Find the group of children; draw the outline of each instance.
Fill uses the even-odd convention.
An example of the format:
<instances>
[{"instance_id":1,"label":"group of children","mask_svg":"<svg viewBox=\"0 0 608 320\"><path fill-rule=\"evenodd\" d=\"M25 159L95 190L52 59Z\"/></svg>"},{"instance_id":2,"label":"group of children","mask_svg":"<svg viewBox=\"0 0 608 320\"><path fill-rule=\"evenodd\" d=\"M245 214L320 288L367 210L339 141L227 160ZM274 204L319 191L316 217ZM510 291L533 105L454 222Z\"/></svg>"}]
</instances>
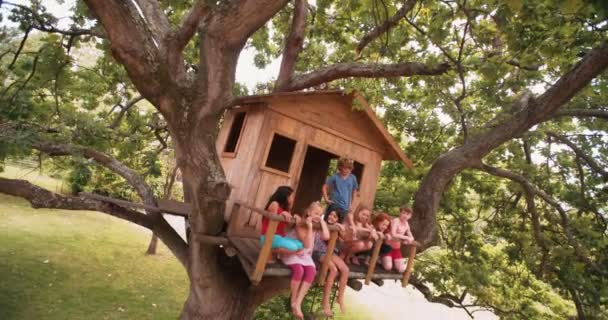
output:
<instances>
[{"instance_id":1,"label":"group of children","mask_svg":"<svg viewBox=\"0 0 608 320\"><path fill-rule=\"evenodd\" d=\"M352 212L351 205L358 188L356 177L351 172L353 168L353 161L342 157L338 162L338 172L327 180L322 191L323 197L328 205L324 211L319 201L312 202L302 215L292 214L290 210L294 202L294 190L288 186L280 186L270 198L265 209L270 212L288 217L294 217L296 221L294 227L288 230L286 223L279 223L272 241L273 253L279 257L281 261L291 269L292 273L290 288L292 314L302 320L301 304L316 275L316 268L313 258L323 262L326 255L331 254L328 273L324 288L322 304L325 316L331 316L330 295L334 280L339 276L337 299L341 312L345 312L344 294L349 272L348 262L357 265L361 264L358 255L363 254L367 256L365 263L369 263L369 258L374 242L379 239L385 240L380 250L382 266L389 271L395 269L399 272L405 271L405 265L400 248L402 244L411 244L414 240L407 221L411 218L412 210L406 207L401 207L399 217L393 219L385 213L377 213L374 218L370 209L361 205ZM340 245L332 252L328 252L329 226L335 226L339 231ZM261 243L265 241L265 234L270 221L265 217L262 221L262 230ZM315 224L320 224L320 230L312 229Z\"/></svg>"}]
</instances>

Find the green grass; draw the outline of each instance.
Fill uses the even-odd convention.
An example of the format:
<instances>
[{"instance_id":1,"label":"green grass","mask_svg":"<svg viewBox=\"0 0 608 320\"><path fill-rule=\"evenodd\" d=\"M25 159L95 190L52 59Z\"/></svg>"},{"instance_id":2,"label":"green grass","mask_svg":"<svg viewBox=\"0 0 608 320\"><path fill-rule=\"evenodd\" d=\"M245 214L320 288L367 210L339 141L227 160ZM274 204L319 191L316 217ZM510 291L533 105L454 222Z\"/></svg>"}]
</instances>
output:
<instances>
[{"instance_id":1,"label":"green grass","mask_svg":"<svg viewBox=\"0 0 608 320\"><path fill-rule=\"evenodd\" d=\"M32 209L26 200L0 194L0 319L176 319L187 294L188 282L185 270L161 243L158 248L158 254L154 256L144 255L151 234L146 230L130 223L97 212L41 209ZM61 184L58 180L38 175L36 171L8 166L1 175L5 177L27 179L50 190L59 191Z\"/></svg>"},{"instance_id":2,"label":"green grass","mask_svg":"<svg viewBox=\"0 0 608 320\"><path fill-rule=\"evenodd\" d=\"M14 166L8 165L4 167L4 171L0 172L0 177L15 179L23 179L28 180L33 183L50 191L59 193L66 192L70 188L67 184L58 179L55 179L46 175L40 173L39 169L33 168L22 168Z\"/></svg>"}]
</instances>

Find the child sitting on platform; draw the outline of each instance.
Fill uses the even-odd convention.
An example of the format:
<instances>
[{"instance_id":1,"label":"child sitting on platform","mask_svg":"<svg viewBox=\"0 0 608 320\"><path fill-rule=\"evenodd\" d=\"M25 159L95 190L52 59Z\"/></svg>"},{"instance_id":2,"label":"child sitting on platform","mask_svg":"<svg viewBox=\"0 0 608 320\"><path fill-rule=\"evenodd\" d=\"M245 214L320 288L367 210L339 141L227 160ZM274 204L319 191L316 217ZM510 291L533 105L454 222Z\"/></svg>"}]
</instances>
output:
<instances>
[{"instance_id":1,"label":"child sitting on platform","mask_svg":"<svg viewBox=\"0 0 608 320\"><path fill-rule=\"evenodd\" d=\"M414 238L411 232L408 222L412 215L412 211L409 207L401 206L399 217L395 218L391 221L390 236L390 240L385 241L390 245L392 249L390 252L382 256L382 264L385 270L390 271L394 268L401 273L405 271L405 260L402 255L401 250L401 244L411 244L414 242Z\"/></svg>"},{"instance_id":2,"label":"child sitting on platform","mask_svg":"<svg viewBox=\"0 0 608 320\"><path fill-rule=\"evenodd\" d=\"M282 215L288 218L292 217L289 211L293 204L295 194L293 189L288 186L279 186L270 198L265 208L269 212ZM304 246L300 240L286 236L286 222L279 222L274 236L272 240L272 248L275 253L284 254L289 254L302 249ZM263 217L262 220L261 237L260 239L262 246L265 240L265 235L270 221L267 217Z\"/></svg>"},{"instance_id":3,"label":"child sitting on platform","mask_svg":"<svg viewBox=\"0 0 608 320\"><path fill-rule=\"evenodd\" d=\"M323 296L322 303L324 315L328 317L333 316L330 303L331 290L338 272L340 273L339 286L338 285L337 300L343 314L346 310L344 302L344 294L347 282L348 281L349 269L345 262L337 254L339 250L335 249L330 253L331 259L329 262L329 272L326 280L324 284ZM313 254L321 263L325 260L328 248L326 241L329 239L323 238L324 234L316 232L314 245ZM339 214L334 210L332 210L321 219L313 215L313 221L317 222L319 219L323 230L325 223L330 226L334 226L338 228L340 233L343 234L345 230L343 226L339 223Z\"/></svg>"},{"instance_id":4,"label":"child sitting on platform","mask_svg":"<svg viewBox=\"0 0 608 320\"><path fill-rule=\"evenodd\" d=\"M361 252L370 250L373 246L373 241L377 239L378 236L373 226L370 222L371 212L365 205L359 205L353 216L353 221L352 226L348 220L346 221L348 233L346 239L343 243L343 247L341 251L341 256L347 263L349 260L355 265L360 265L358 258L353 255L351 260L351 255ZM365 233L368 235L361 235L361 233Z\"/></svg>"},{"instance_id":5,"label":"child sitting on platform","mask_svg":"<svg viewBox=\"0 0 608 320\"><path fill-rule=\"evenodd\" d=\"M391 252L392 248L389 244L385 242L390 239L390 225L391 217L387 214L383 212L379 212L373 219L372 223L377 233L379 239L383 239L384 241L381 246L379 253L380 258L381 257ZM369 265L369 259L373 253L373 249L368 251L363 253L366 257L365 265Z\"/></svg>"},{"instance_id":6,"label":"child sitting on platform","mask_svg":"<svg viewBox=\"0 0 608 320\"><path fill-rule=\"evenodd\" d=\"M321 223L321 233L318 237L325 239L329 239L329 232L326 224L321 218L322 208L319 202L313 202L306 210L304 223L296 223L296 226L287 235L296 237L304 244L304 248L295 254L281 255L281 260L292 270L292 276L290 285L291 297L291 304L292 312L296 318L303 319L303 314L301 310L301 305L304 298L314 280L316 273L316 267L312 257L314 241L317 233L313 229L313 222L317 221Z\"/></svg>"}]
</instances>

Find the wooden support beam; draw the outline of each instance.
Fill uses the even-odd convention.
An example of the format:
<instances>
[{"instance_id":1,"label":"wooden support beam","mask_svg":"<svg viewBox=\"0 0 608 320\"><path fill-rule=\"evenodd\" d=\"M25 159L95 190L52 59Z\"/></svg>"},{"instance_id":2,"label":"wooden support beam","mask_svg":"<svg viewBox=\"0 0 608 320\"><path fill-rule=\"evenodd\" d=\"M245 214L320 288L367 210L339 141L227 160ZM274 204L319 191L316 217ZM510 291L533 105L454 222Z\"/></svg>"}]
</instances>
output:
<instances>
[{"instance_id":1,"label":"wooden support beam","mask_svg":"<svg viewBox=\"0 0 608 320\"><path fill-rule=\"evenodd\" d=\"M251 276L251 280L254 285L258 285L261 280L269 257L271 253L272 243L278 225L278 221L274 220L270 220L265 236L264 243L258 257L255 268Z\"/></svg>"},{"instance_id":2,"label":"wooden support beam","mask_svg":"<svg viewBox=\"0 0 608 320\"><path fill-rule=\"evenodd\" d=\"M383 240L384 239L379 237L376 241L374 245L370 262L365 280L365 285L369 285L375 270L376 265Z\"/></svg>"},{"instance_id":3,"label":"wooden support beam","mask_svg":"<svg viewBox=\"0 0 608 320\"><path fill-rule=\"evenodd\" d=\"M384 285L384 283L383 279L372 279L371 281L376 284L376 285L380 287Z\"/></svg>"},{"instance_id":4,"label":"wooden support beam","mask_svg":"<svg viewBox=\"0 0 608 320\"><path fill-rule=\"evenodd\" d=\"M194 235L195 239L196 239L203 243L212 245L225 246L231 246L231 244L228 238L220 236L213 236L205 234L198 232L193 232L192 235Z\"/></svg>"},{"instance_id":5,"label":"wooden support beam","mask_svg":"<svg viewBox=\"0 0 608 320\"><path fill-rule=\"evenodd\" d=\"M347 281L347 285L352 288L352 289L356 291L360 291L361 290L363 285L359 280L354 279L350 279Z\"/></svg>"},{"instance_id":6,"label":"wooden support beam","mask_svg":"<svg viewBox=\"0 0 608 320\"><path fill-rule=\"evenodd\" d=\"M238 221L238 214L240 210L240 204L235 202L233 205L233 207L229 218L227 230L227 234L230 236L234 235L239 230Z\"/></svg>"},{"instance_id":7,"label":"wooden support beam","mask_svg":"<svg viewBox=\"0 0 608 320\"><path fill-rule=\"evenodd\" d=\"M406 288L409 282L409 279L413 270L415 256L416 254L417 246L415 245L408 245L409 249L409 254L406 269L403 276L402 283L402 287Z\"/></svg>"},{"instance_id":8,"label":"wooden support beam","mask_svg":"<svg viewBox=\"0 0 608 320\"><path fill-rule=\"evenodd\" d=\"M334 230L330 232L330 237L327 248L327 251L324 259L322 265L318 280L320 285L324 285L326 278L327 273L329 266L329 264L333 255L334 249L335 249L338 237L338 231Z\"/></svg>"},{"instance_id":9,"label":"wooden support beam","mask_svg":"<svg viewBox=\"0 0 608 320\"><path fill-rule=\"evenodd\" d=\"M188 217L191 210L191 206L189 204L179 201L168 199L158 199L157 204L159 208L162 212L167 213Z\"/></svg>"}]
</instances>

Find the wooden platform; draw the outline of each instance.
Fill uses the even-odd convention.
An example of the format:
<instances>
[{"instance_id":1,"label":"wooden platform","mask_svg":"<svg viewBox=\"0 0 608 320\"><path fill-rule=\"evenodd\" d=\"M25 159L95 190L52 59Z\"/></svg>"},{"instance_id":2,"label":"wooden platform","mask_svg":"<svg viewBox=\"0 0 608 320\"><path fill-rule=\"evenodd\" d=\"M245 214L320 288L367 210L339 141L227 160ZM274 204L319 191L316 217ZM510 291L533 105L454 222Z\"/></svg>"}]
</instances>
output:
<instances>
[{"instance_id":1,"label":"wooden platform","mask_svg":"<svg viewBox=\"0 0 608 320\"><path fill-rule=\"evenodd\" d=\"M250 278L252 276L258 257L261 247L259 239L239 237L229 237L229 240L237 250L237 256ZM287 277L291 275L291 270L286 266L279 262L274 263L267 263L263 276ZM389 279L402 280L403 274L392 271L388 272L378 265L371 279ZM349 267L350 268L349 279L365 279L368 267L365 265L358 266L350 264ZM315 261L317 265L317 270L320 270L321 265L320 261Z\"/></svg>"}]
</instances>

